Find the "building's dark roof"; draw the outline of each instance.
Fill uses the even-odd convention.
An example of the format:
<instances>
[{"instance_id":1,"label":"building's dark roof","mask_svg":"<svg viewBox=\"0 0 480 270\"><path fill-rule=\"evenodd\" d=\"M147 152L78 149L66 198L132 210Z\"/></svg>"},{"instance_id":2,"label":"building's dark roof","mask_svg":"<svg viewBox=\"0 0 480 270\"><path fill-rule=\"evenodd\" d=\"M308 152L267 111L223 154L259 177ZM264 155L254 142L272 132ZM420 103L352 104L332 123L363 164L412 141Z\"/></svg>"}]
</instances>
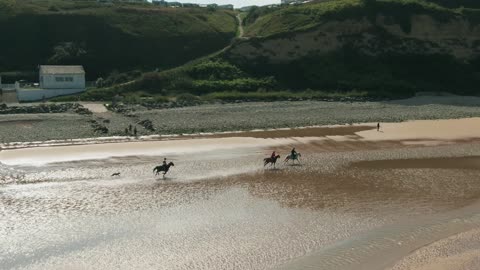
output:
<instances>
[{"instance_id":1,"label":"building's dark roof","mask_svg":"<svg viewBox=\"0 0 480 270\"><path fill-rule=\"evenodd\" d=\"M43 74L85 74L85 72L83 66L78 65L72 66L74 65L68 66L47 65L41 65L40 68L40 73Z\"/></svg>"}]
</instances>

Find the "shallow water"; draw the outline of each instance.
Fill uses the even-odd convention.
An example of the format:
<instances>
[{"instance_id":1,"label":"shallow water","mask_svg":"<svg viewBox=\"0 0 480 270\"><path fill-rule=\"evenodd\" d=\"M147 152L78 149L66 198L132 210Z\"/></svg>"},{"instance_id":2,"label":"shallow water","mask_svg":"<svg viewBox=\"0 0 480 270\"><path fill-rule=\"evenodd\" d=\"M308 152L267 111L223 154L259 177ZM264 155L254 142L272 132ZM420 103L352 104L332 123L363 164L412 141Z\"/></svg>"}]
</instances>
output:
<instances>
[{"instance_id":1,"label":"shallow water","mask_svg":"<svg viewBox=\"0 0 480 270\"><path fill-rule=\"evenodd\" d=\"M151 170L162 160L163 156L118 156L105 159L65 160L47 164L12 162L0 166L0 172L3 182L0 186L0 253L1 269L267 269L285 264L291 266L311 253L322 262L303 261L316 269L344 269L361 264L383 268L386 261L393 263L407 254L420 243L441 239L478 223L477 208L464 209L480 198L479 172L476 167L439 169L431 166L419 166L422 158L473 156L480 150L480 144L471 144L390 150L362 150L335 152L321 152L322 146L312 144L305 148L302 164L298 166L279 165L279 170L264 170L261 163L267 149L237 148L194 151L168 156L176 165L165 179L154 177ZM393 168L378 166L375 160L418 158L418 163ZM382 250L391 250L392 257L378 257ZM359 161L372 163L374 167L354 165ZM113 172L121 172L121 177L110 177ZM399 242L408 243L398 250ZM377 265L367 264L373 261L382 262Z\"/></svg>"}]
</instances>

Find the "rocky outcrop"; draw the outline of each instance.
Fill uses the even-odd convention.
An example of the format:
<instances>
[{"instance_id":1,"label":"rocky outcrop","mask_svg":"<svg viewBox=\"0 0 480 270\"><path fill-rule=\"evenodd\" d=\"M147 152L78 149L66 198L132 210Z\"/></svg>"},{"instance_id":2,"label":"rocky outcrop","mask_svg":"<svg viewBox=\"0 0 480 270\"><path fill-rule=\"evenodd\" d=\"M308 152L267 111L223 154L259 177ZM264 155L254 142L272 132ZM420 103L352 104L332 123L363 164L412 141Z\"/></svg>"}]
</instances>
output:
<instances>
[{"instance_id":1,"label":"rocky outcrop","mask_svg":"<svg viewBox=\"0 0 480 270\"><path fill-rule=\"evenodd\" d=\"M43 104L32 106L8 106L5 104L0 104L0 114L29 114L50 113L64 113L69 111L73 111L80 114L91 114L91 112L84 108L78 103L65 103L63 104Z\"/></svg>"}]
</instances>

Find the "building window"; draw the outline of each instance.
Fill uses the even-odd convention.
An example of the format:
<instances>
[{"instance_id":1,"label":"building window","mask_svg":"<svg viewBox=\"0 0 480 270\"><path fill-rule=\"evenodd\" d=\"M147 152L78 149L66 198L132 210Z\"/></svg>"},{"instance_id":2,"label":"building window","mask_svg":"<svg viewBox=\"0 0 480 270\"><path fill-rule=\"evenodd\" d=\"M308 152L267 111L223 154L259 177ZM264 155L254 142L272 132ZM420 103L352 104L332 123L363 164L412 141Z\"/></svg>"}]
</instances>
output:
<instances>
[{"instance_id":1,"label":"building window","mask_svg":"<svg viewBox=\"0 0 480 270\"><path fill-rule=\"evenodd\" d=\"M64 77L55 77L56 82L63 82L64 81Z\"/></svg>"},{"instance_id":2,"label":"building window","mask_svg":"<svg viewBox=\"0 0 480 270\"><path fill-rule=\"evenodd\" d=\"M73 77L65 77L65 81L68 82L73 82Z\"/></svg>"}]
</instances>

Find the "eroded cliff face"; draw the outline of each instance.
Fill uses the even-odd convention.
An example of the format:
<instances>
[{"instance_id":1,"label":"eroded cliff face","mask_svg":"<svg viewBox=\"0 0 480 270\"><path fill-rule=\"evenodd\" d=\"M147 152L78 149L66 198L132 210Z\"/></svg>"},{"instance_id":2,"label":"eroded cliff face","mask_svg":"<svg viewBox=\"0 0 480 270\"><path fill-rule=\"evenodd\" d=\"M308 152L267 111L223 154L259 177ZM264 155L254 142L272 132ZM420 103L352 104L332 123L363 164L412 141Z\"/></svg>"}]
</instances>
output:
<instances>
[{"instance_id":1,"label":"eroded cliff face","mask_svg":"<svg viewBox=\"0 0 480 270\"><path fill-rule=\"evenodd\" d=\"M246 60L261 59L270 63L289 62L310 55L319 55L348 47L364 54L373 56L387 53L404 54L443 54L452 55L458 59L472 59L480 56L480 24L474 24L460 17L444 21L438 21L428 15L412 15L410 21L403 25L397 22L393 18L379 14L373 23L366 18L359 20L330 21L324 23L312 30L304 32L296 32L264 38L253 38L236 43L227 53L227 57L233 60Z\"/></svg>"}]
</instances>

